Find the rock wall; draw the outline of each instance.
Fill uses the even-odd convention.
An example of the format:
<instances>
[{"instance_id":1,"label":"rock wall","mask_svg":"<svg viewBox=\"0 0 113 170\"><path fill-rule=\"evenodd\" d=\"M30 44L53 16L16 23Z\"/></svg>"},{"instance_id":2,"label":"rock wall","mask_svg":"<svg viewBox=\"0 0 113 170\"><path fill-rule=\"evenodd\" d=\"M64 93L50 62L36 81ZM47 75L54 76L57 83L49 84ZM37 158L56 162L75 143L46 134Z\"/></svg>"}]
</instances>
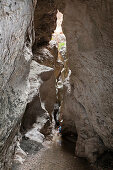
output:
<instances>
[{"instance_id":1,"label":"rock wall","mask_svg":"<svg viewBox=\"0 0 113 170\"><path fill-rule=\"evenodd\" d=\"M85 157L89 158L90 161L94 162L100 153L101 154L107 148L112 150L113 148L113 94L112 96L113 90L113 28L113 4L112 0L106 1L97 0L99 1L91 0L86 1L80 0L65 0L65 5L63 10L62 6L58 7L64 14L63 30L67 40L67 55L69 59L69 66L72 72L70 77L69 82L65 82L64 104L63 113L65 123L69 124L69 120L71 125L76 128L78 136L76 147L76 153L78 156ZM70 86L67 85L70 84Z\"/></svg>"},{"instance_id":2,"label":"rock wall","mask_svg":"<svg viewBox=\"0 0 113 170\"><path fill-rule=\"evenodd\" d=\"M34 47L35 48L40 45L42 46L42 45L46 44L51 40L51 36L54 31L56 27L56 18L57 20L56 15L57 11L56 7L55 0L38 0L37 5L35 10L34 19L35 38L35 42Z\"/></svg>"},{"instance_id":3,"label":"rock wall","mask_svg":"<svg viewBox=\"0 0 113 170\"><path fill-rule=\"evenodd\" d=\"M35 20L34 17L34 9L36 4L36 0L23 1L21 0L16 1L7 0L4 2L0 0L0 53L1 51L0 60L0 163L0 169L10 169L11 158L15 148L15 144L17 140L17 135L20 124L21 118L25 110L27 102L29 87L29 83L27 79L29 74L30 66L32 55L32 47L34 39L34 33L33 28L35 28L35 33L36 37L33 52L40 45L46 44L51 38L51 34L54 30L56 25L56 4L58 5L58 9L62 11L64 15L63 29L67 40L67 55L69 59L69 66L71 70L71 76L67 78L64 84L64 99L63 110L64 126L68 129L77 133L78 137L76 147L76 152L78 156L89 158L90 161L94 162L100 153L101 154L106 148L113 149L113 94L112 96L113 88L113 77L112 79L113 71L113 26L113 4L112 0L97 0L99 1L91 0L62 0L62 2L58 0L42 0L44 1L38 0L35 12ZM44 94L47 94L41 96L43 102L46 96L51 97L42 84L42 91L45 89ZM46 108L51 112L53 104L50 106L47 101ZM47 74L41 74L43 81L47 81ZM35 26L32 25L34 21Z\"/></svg>"},{"instance_id":4,"label":"rock wall","mask_svg":"<svg viewBox=\"0 0 113 170\"><path fill-rule=\"evenodd\" d=\"M14 150L14 145L10 146L19 128L19 123L22 115L24 111L26 106L26 102L28 87L27 78L29 73L30 65L32 54L31 50L33 33L33 24L34 2L31 0L27 1L27 0L22 1L20 0L16 1L12 0L8 0L4 1L0 1L0 160L1 164L0 165L0 169L7 169L11 167L8 164L11 158L11 154Z\"/></svg>"},{"instance_id":5,"label":"rock wall","mask_svg":"<svg viewBox=\"0 0 113 170\"><path fill-rule=\"evenodd\" d=\"M23 132L32 128L34 124L37 124L37 130L38 131L42 130L41 129L45 124L49 118L48 112L51 116L51 114L53 110L54 104L56 101L56 92L55 83L54 69L40 64L33 60L32 61L30 68L29 80L30 84L30 88L27 102L28 102L24 115L22 121L21 131L23 131ZM39 127L40 125L40 128L38 128Z\"/></svg>"},{"instance_id":6,"label":"rock wall","mask_svg":"<svg viewBox=\"0 0 113 170\"><path fill-rule=\"evenodd\" d=\"M43 46L38 48L34 51L33 60L34 60L42 65L44 65L50 67L54 69L54 74L56 79L58 79L61 73L61 71L63 68L63 62L59 61L58 58L58 50L54 41L50 41L49 45L47 46Z\"/></svg>"},{"instance_id":7,"label":"rock wall","mask_svg":"<svg viewBox=\"0 0 113 170\"><path fill-rule=\"evenodd\" d=\"M56 24L56 10L55 6L54 1L43 1L38 0L38 5L36 0L28 0L30 1L24 0L25 1L19 0L7 0L4 2L0 0L0 53L1 51L0 60L0 128L0 160L1 164L0 165L0 169L10 169L11 160L14 149L16 144L17 136L20 125L21 119L25 110L28 100L28 94L30 91L30 87L28 77L30 69L30 65L32 58L32 47L33 43L38 44L42 43L42 44L46 43L51 39L51 35L55 28ZM51 110L48 105L46 102L47 108ZM41 76L45 78L45 74ZM35 34L34 33L34 26L35 28ZM36 34L36 40L34 36Z\"/></svg>"}]
</instances>

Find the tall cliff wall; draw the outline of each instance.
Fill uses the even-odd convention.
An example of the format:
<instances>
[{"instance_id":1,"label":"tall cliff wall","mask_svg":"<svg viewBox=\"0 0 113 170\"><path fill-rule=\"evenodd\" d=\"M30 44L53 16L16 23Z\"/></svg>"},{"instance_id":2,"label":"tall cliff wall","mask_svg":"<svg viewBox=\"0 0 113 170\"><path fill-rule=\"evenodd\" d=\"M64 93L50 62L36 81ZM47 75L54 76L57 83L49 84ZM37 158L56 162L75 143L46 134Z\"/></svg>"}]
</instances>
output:
<instances>
[{"instance_id":1,"label":"tall cliff wall","mask_svg":"<svg viewBox=\"0 0 113 170\"><path fill-rule=\"evenodd\" d=\"M0 1L0 61L0 169L10 169L12 155L15 149L16 143L18 139L18 132L20 127L20 123L27 104L28 95L30 92L30 87L28 78L30 69L30 65L32 60L32 46L35 41L35 44L46 43L51 39L51 35L55 28L56 24L56 9L53 1L49 1L31 0L8 0L4 1ZM46 33L43 35L44 31Z\"/></svg>"},{"instance_id":2,"label":"tall cliff wall","mask_svg":"<svg viewBox=\"0 0 113 170\"><path fill-rule=\"evenodd\" d=\"M27 1L27 0L22 1L20 0L16 1L12 0L7 0L5 1L0 1L0 160L1 158L3 163L5 159L4 167L8 162L11 155L11 150L15 150L9 147L13 141L14 137L17 133L19 121L25 109L28 89L27 77L29 73L29 69L32 55L31 49L32 45L33 29L33 20L34 4L31 0ZM1 164L0 169L2 169ZM11 146L14 147L14 145Z\"/></svg>"},{"instance_id":3,"label":"tall cliff wall","mask_svg":"<svg viewBox=\"0 0 113 170\"><path fill-rule=\"evenodd\" d=\"M113 28L113 4L112 0L106 1L97 0L99 1L91 0L86 1L84 0L65 0L64 10L60 5L59 9L63 12L64 16L63 29L66 36L67 42L67 55L69 59L69 66L71 70L71 74L70 78L69 83L65 82L64 103L63 113L64 117L64 123L68 125L70 120L71 125L76 128L78 136L76 147L76 152L78 156L88 157L91 161L95 161L98 155L102 153L106 148L113 149Z\"/></svg>"},{"instance_id":4,"label":"tall cliff wall","mask_svg":"<svg viewBox=\"0 0 113 170\"><path fill-rule=\"evenodd\" d=\"M113 94L113 37L113 4L112 0L65 0L56 0L59 10L61 10L64 15L63 29L67 40L67 55L69 59L69 66L71 70L71 76L67 78L64 84L64 98L63 111L64 125L77 133L78 137L76 147L76 152L78 156L89 158L90 161L94 162L99 154L103 153L105 149L113 149ZM1 51L0 60L0 163L0 169L10 168L12 152L14 152L15 142L18 140L16 135L18 132L21 118L25 110L26 106L29 89L29 85L28 78L32 56L32 47L34 39L34 33L33 29L35 25L35 34L36 36L34 48L40 45L47 43L51 38L51 34L55 28L56 12L55 0L42 1L38 0L38 5L35 10L36 1L30 0L15 0L7 0L5 1L0 1L0 53ZM35 11L35 20L34 17L34 9Z\"/></svg>"}]
</instances>

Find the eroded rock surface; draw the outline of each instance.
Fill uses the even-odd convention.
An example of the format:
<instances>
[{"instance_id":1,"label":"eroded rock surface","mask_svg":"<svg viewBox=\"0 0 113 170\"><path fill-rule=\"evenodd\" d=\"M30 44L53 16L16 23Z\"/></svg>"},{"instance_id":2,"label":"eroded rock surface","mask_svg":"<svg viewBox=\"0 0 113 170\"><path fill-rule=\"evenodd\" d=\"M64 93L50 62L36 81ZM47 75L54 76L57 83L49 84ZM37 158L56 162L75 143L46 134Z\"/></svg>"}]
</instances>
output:
<instances>
[{"instance_id":1,"label":"eroded rock surface","mask_svg":"<svg viewBox=\"0 0 113 170\"><path fill-rule=\"evenodd\" d=\"M108 1L91 1L93 0L85 1L75 0L71 1L67 0L65 2L65 7L63 11L64 15L64 21L63 26L64 32L66 36L67 42L67 55L69 58L69 67L72 72L69 82L70 86L70 92L66 89L64 96L64 112L63 112L65 119L68 119L67 124L69 123L75 125L77 132L78 136L76 148L76 152L78 156L83 156L88 157L91 161L95 161L97 156L104 151L105 148L113 149L113 110L113 94L112 96L113 88L113 38L113 24L112 20L113 14L113 4L112 0Z\"/></svg>"},{"instance_id":2,"label":"eroded rock surface","mask_svg":"<svg viewBox=\"0 0 113 170\"><path fill-rule=\"evenodd\" d=\"M25 110L27 102L31 102L34 108L40 110L40 114L45 114L45 109L51 114L55 100L55 83L54 70L46 66L43 66L33 61L36 66L32 69L38 69L36 76L40 79L31 78L32 82L37 85L37 89L31 86L27 80L29 73L32 55L33 35L34 35L33 28L35 28L36 40L34 46L33 53L39 45L47 44L51 38L51 35L55 28L56 22L56 4L58 5L58 9L62 11L64 15L63 29L66 36L67 44L67 56L69 60L69 67L71 70L71 75L64 82L64 100L62 108L63 124L65 130L77 133L78 137L76 145L76 152L78 156L87 157L90 161L94 162L98 156L104 152L107 149L113 150L113 94L113 30L113 4L112 0L106 1L84 0L62 0L62 2L58 0L38 0L37 6L35 12L35 20L33 18L36 1L28 0L21 1L7 0L4 2L0 0L0 50L1 54L0 59L0 135L0 169L9 169L11 164L12 154L15 149L20 122L22 116ZM38 116L34 115L31 120L30 127L34 123ZM45 57L50 56L50 52L47 46L45 50ZM47 58L47 64L52 64L52 68L54 65L53 55L51 61ZM36 113L29 103L28 111ZM27 101L29 88L31 93ZM43 58L44 51L39 55ZM68 73L69 70L66 70L66 78ZM34 21L35 27L33 25L33 19ZM24 126L28 126L26 122Z\"/></svg>"},{"instance_id":3,"label":"eroded rock surface","mask_svg":"<svg viewBox=\"0 0 113 170\"><path fill-rule=\"evenodd\" d=\"M49 117L48 112L51 116L51 114L53 110L54 104L56 100L56 93L55 84L54 69L40 64L33 60L32 61L30 68L29 80L30 84L30 89L28 98L27 102L28 102L22 121L22 125L21 127L22 131L27 130L28 130L33 127L33 123L37 123L38 129L36 130L40 130L44 125L47 121Z\"/></svg>"},{"instance_id":4,"label":"eroded rock surface","mask_svg":"<svg viewBox=\"0 0 113 170\"><path fill-rule=\"evenodd\" d=\"M27 102L28 102L25 112L22 119L21 127L22 139L20 142L20 146L24 151L30 155L30 154L34 154L43 147L42 143L43 143L45 136L43 135L47 135L48 131L47 129L49 128L50 124L51 117L54 105L54 104L56 101L56 93L55 82L56 84L54 73L54 69L40 64L33 60L32 61L30 67L29 79L30 87L28 98ZM16 161L14 161L13 167L17 165Z\"/></svg>"},{"instance_id":5,"label":"eroded rock surface","mask_svg":"<svg viewBox=\"0 0 113 170\"><path fill-rule=\"evenodd\" d=\"M0 47L1 54L0 59L0 118L0 163L1 161L0 169L4 168L9 169L11 164L12 154L15 150L16 142L18 139L18 132L20 125L21 119L26 107L26 105L28 102L28 95L30 88L28 77L30 69L30 65L32 57L32 45L35 40L35 44L46 43L51 39L51 35L55 28L56 22L56 10L55 6L54 1L43 1L38 0L39 1L35 11L35 5L36 7L37 0L28 0L30 1L24 0L25 1L17 0L7 0L4 2L0 1ZM45 100L50 97L47 92L44 91L45 86L44 88L43 84L40 88L41 93L41 97L44 103L46 108L51 112L53 103L50 107L48 102ZM49 76L53 78L49 79L55 79L51 76L52 70L48 74L44 73L41 74L43 81L45 81L47 86L51 85L49 84L48 80ZM40 100L38 95L33 98L34 106L35 108L35 101L36 97ZM36 38L36 42L34 35L34 25L35 23ZM55 89L52 85L49 88L49 91L53 91L50 88ZM46 112L40 107L41 112ZM54 100L51 96L51 101ZM35 12L35 18L34 15L34 10ZM44 97L45 94L46 99Z\"/></svg>"},{"instance_id":6,"label":"eroded rock surface","mask_svg":"<svg viewBox=\"0 0 113 170\"><path fill-rule=\"evenodd\" d=\"M58 60L58 50L55 44L51 41L49 45L47 47L43 47L43 46L39 48L36 50L35 50L33 58L34 60L42 65L44 65L50 67L54 69L54 75L57 80L61 74L61 70L63 69L63 62Z\"/></svg>"},{"instance_id":7,"label":"eroded rock surface","mask_svg":"<svg viewBox=\"0 0 113 170\"><path fill-rule=\"evenodd\" d=\"M33 19L34 5L32 0L26 1L28 0L22 1L7 0L5 1L0 1L0 163L1 161L0 169L6 167L6 169L11 167L7 167L8 162L10 162L12 153L14 150L15 141L10 148L11 143L13 143L13 139L17 133L19 125L19 121L25 109L28 90L27 83L27 79L29 72L30 65L32 54L31 49L32 43L33 29L32 25ZM5 159L5 164L2 164L4 161Z\"/></svg>"},{"instance_id":8,"label":"eroded rock surface","mask_svg":"<svg viewBox=\"0 0 113 170\"><path fill-rule=\"evenodd\" d=\"M38 0L37 3L37 5L35 10L34 21L35 37L35 43L34 48L35 48L40 45L46 44L51 40L51 36L55 29L56 25L56 15L57 11L56 7L55 0Z\"/></svg>"}]
</instances>

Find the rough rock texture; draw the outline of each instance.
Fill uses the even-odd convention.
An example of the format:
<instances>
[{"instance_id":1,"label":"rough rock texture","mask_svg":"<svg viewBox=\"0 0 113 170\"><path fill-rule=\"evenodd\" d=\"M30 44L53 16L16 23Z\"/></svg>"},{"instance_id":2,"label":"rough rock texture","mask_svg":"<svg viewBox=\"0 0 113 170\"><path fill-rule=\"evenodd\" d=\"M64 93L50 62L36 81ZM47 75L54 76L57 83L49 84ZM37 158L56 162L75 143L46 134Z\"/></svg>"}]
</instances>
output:
<instances>
[{"instance_id":1,"label":"rough rock texture","mask_svg":"<svg viewBox=\"0 0 113 170\"><path fill-rule=\"evenodd\" d=\"M35 49L37 45L41 45L46 44L51 40L51 36L54 31L56 27L56 15L57 11L55 3L55 0L38 0L37 5L35 10L34 21L35 37L35 42L34 47Z\"/></svg>"},{"instance_id":2,"label":"rough rock texture","mask_svg":"<svg viewBox=\"0 0 113 170\"><path fill-rule=\"evenodd\" d=\"M47 121L48 117L47 112L50 114L52 113L55 101L56 101L56 94L55 83L54 70L51 68L40 64L33 60L32 61L30 68L29 80L30 84L30 89L28 98L27 102L28 102L22 121L22 125L21 130L27 130L33 127L33 124L36 123L38 124L38 130L40 130L44 125Z\"/></svg>"},{"instance_id":3,"label":"rough rock texture","mask_svg":"<svg viewBox=\"0 0 113 170\"><path fill-rule=\"evenodd\" d=\"M113 90L113 33L113 4L112 0L106 1L108 0L103 1L99 0L98 1L92 0L85 1L81 0L65 0L64 19L63 28L66 36L67 42L67 54L69 58L69 66L72 72L70 80L70 89L69 91L65 84L64 105L64 111L63 113L68 125L70 119L71 126L73 123L76 128L78 136L76 148L76 152L78 156L88 157L92 162L95 161L97 156L104 151L105 148L113 149L113 94L112 96Z\"/></svg>"},{"instance_id":4,"label":"rough rock texture","mask_svg":"<svg viewBox=\"0 0 113 170\"><path fill-rule=\"evenodd\" d=\"M77 132L78 136L76 147L76 152L78 156L88 157L92 162L96 160L97 156L103 152L106 148L113 149L113 94L113 37L113 4L112 0L70 0L56 0L58 7L64 14L64 20L63 27L67 42L67 55L69 59L69 66L72 72L70 79L67 79L64 84L64 98L63 115L65 127L69 128L72 131ZM31 50L33 31L33 18L34 8L36 4L36 0L17 0L7 0L5 1L0 1L0 50L1 54L0 59L0 163L0 169L9 169L12 153L14 150L18 131L20 124L20 120L26 106L29 88L27 78L29 73L32 54ZM47 43L51 38L51 33L55 30L56 14L55 0L38 0L38 4L35 11L35 19L34 21L35 25L36 39L34 49L39 45ZM42 101L45 105L46 110L51 113L53 107L53 103L49 104L48 97L53 102L54 97L52 98L50 93L53 88L49 79L53 79L53 69L49 70L48 75L47 72L48 68L40 74L41 81L46 82L41 84L40 89L40 96Z\"/></svg>"},{"instance_id":5,"label":"rough rock texture","mask_svg":"<svg viewBox=\"0 0 113 170\"><path fill-rule=\"evenodd\" d=\"M27 102L28 102L25 112L22 119L21 127L22 139L20 143L20 147L27 153L29 154L33 154L35 153L43 147L42 144L44 139L44 135L47 135L48 131L49 130L47 130L50 125L50 122L52 113L54 106L55 101L56 103L56 93L55 82L56 84L54 73L54 69L40 64L33 60L32 61L30 67L29 80L30 84L30 88ZM15 166L17 165L16 161L15 160L13 166Z\"/></svg>"},{"instance_id":6,"label":"rough rock texture","mask_svg":"<svg viewBox=\"0 0 113 170\"><path fill-rule=\"evenodd\" d=\"M64 85L64 91L63 106L61 112L63 112L62 119L63 119L62 130L63 134L67 133L68 134L72 133L78 136L76 144L76 154L81 157L86 157L91 161L95 161L98 154L102 154L104 150L104 146L102 141L101 141L99 137L94 131L90 123L87 115L84 108L81 104L81 103L77 101L73 94L74 94L74 90L72 86L70 84L68 79L69 77L65 80Z\"/></svg>"},{"instance_id":7,"label":"rough rock texture","mask_svg":"<svg viewBox=\"0 0 113 170\"><path fill-rule=\"evenodd\" d=\"M40 87L40 97L43 104L43 105L50 115L51 115L52 112L54 107L54 103L56 102L56 93L55 82L56 82L54 74L54 69L47 67L45 67L45 71L43 71L40 75L41 79L44 83L43 82L41 86Z\"/></svg>"},{"instance_id":8,"label":"rough rock texture","mask_svg":"<svg viewBox=\"0 0 113 170\"><path fill-rule=\"evenodd\" d=\"M27 78L29 71L30 63L32 55L31 49L33 32L32 22L33 22L34 3L32 0L26 1L28 0L21 1L9 0L4 1L0 1L0 162L4 162L5 158L5 162L4 166L6 167L9 160L10 162L9 156L11 159L11 151L14 145L9 148L18 129L19 120L24 111L26 105L27 91L28 90L27 85ZM0 169L3 168L1 164L0 165Z\"/></svg>"},{"instance_id":9,"label":"rough rock texture","mask_svg":"<svg viewBox=\"0 0 113 170\"><path fill-rule=\"evenodd\" d=\"M30 1L24 0L25 1L19 0L7 0L5 1L0 1L0 53L1 51L0 60L0 128L0 162L5 165L0 165L0 169L4 168L8 169L11 166L7 163L11 161L11 156L16 144L17 137L15 136L20 126L21 118L24 112L26 107L28 94L29 90L29 83L27 80L29 72L32 55L32 47L34 40L34 25L35 23L36 39L35 44L42 44L46 43L51 39L51 35L55 28L56 18L56 10L54 2L50 0L46 1L42 1L38 0L38 6L37 4L36 11L35 8L37 0L28 0ZM48 97L50 97L47 92L44 91L45 86L44 88L43 84L40 89L42 91L41 98L45 103L45 107L51 112L53 106L49 106L49 102L45 102ZM43 81L46 81L46 85L48 85L49 87L48 78L51 74L52 70L48 74L44 73L41 74ZM44 98L43 90L45 95L46 99ZM35 16L35 20L34 17L34 9L35 11Z\"/></svg>"},{"instance_id":10,"label":"rough rock texture","mask_svg":"<svg viewBox=\"0 0 113 170\"><path fill-rule=\"evenodd\" d=\"M48 47L39 47L41 48L37 48L37 49L34 53L33 59L37 62L41 64L49 67L54 68L55 62L55 60L57 60L57 58L55 59L53 55L51 53L47 48Z\"/></svg>"},{"instance_id":11,"label":"rough rock texture","mask_svg":"<svg viewBox=\"0 0 113 170\"><path fill-rule=\"evenodd\" d=\"M34 60L42 65L44 65L50 67L54 69L54 75L56 79L58 79L61 73L61 71L63 68L63 63L60 61L58 61L58 49L53 44L53 47L51 43L50 45L49 45L46 47L41 47L36 50L35 50L33 58Z\"/></svg>"},{"instance_id":12,"label":"rough rock texture","mask_svg":"<svg viewBox=\"0 0 113 170\"><path fill-rule=\"evenodd\" d=\"M14 161L17 166L19 163L23 164L23 161L24 163L26 156L27 158L27 154L20 148L20 144L18 141L17 144L15 151Z\"/></svg>"}]
</instances>

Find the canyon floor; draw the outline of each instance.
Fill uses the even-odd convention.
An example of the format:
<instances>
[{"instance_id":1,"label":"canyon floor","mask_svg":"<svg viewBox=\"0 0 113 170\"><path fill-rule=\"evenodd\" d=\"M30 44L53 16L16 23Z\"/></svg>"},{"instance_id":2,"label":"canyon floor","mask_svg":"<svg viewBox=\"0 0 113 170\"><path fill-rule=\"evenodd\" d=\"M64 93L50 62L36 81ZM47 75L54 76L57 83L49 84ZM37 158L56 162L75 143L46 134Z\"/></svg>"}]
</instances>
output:
<instances>
[{"instance_id":1,"label":"canyon floor","mask_svg":"<svg viewBox=\"0 0 113 170\"><path fill-rule=\"evenodd\" d=\"M93 170L93 166L92 168L90 165L85 159L77 158L74 153L74 143L72 143L67 140L63 140L61 136L58 133L58 131L54 131L54 133L52 141L46 140L43 145L44 146L37 154L33 155L29 155L23 165L22 165L15 169L22 170Z\"/></svg>"}]
</instances>

